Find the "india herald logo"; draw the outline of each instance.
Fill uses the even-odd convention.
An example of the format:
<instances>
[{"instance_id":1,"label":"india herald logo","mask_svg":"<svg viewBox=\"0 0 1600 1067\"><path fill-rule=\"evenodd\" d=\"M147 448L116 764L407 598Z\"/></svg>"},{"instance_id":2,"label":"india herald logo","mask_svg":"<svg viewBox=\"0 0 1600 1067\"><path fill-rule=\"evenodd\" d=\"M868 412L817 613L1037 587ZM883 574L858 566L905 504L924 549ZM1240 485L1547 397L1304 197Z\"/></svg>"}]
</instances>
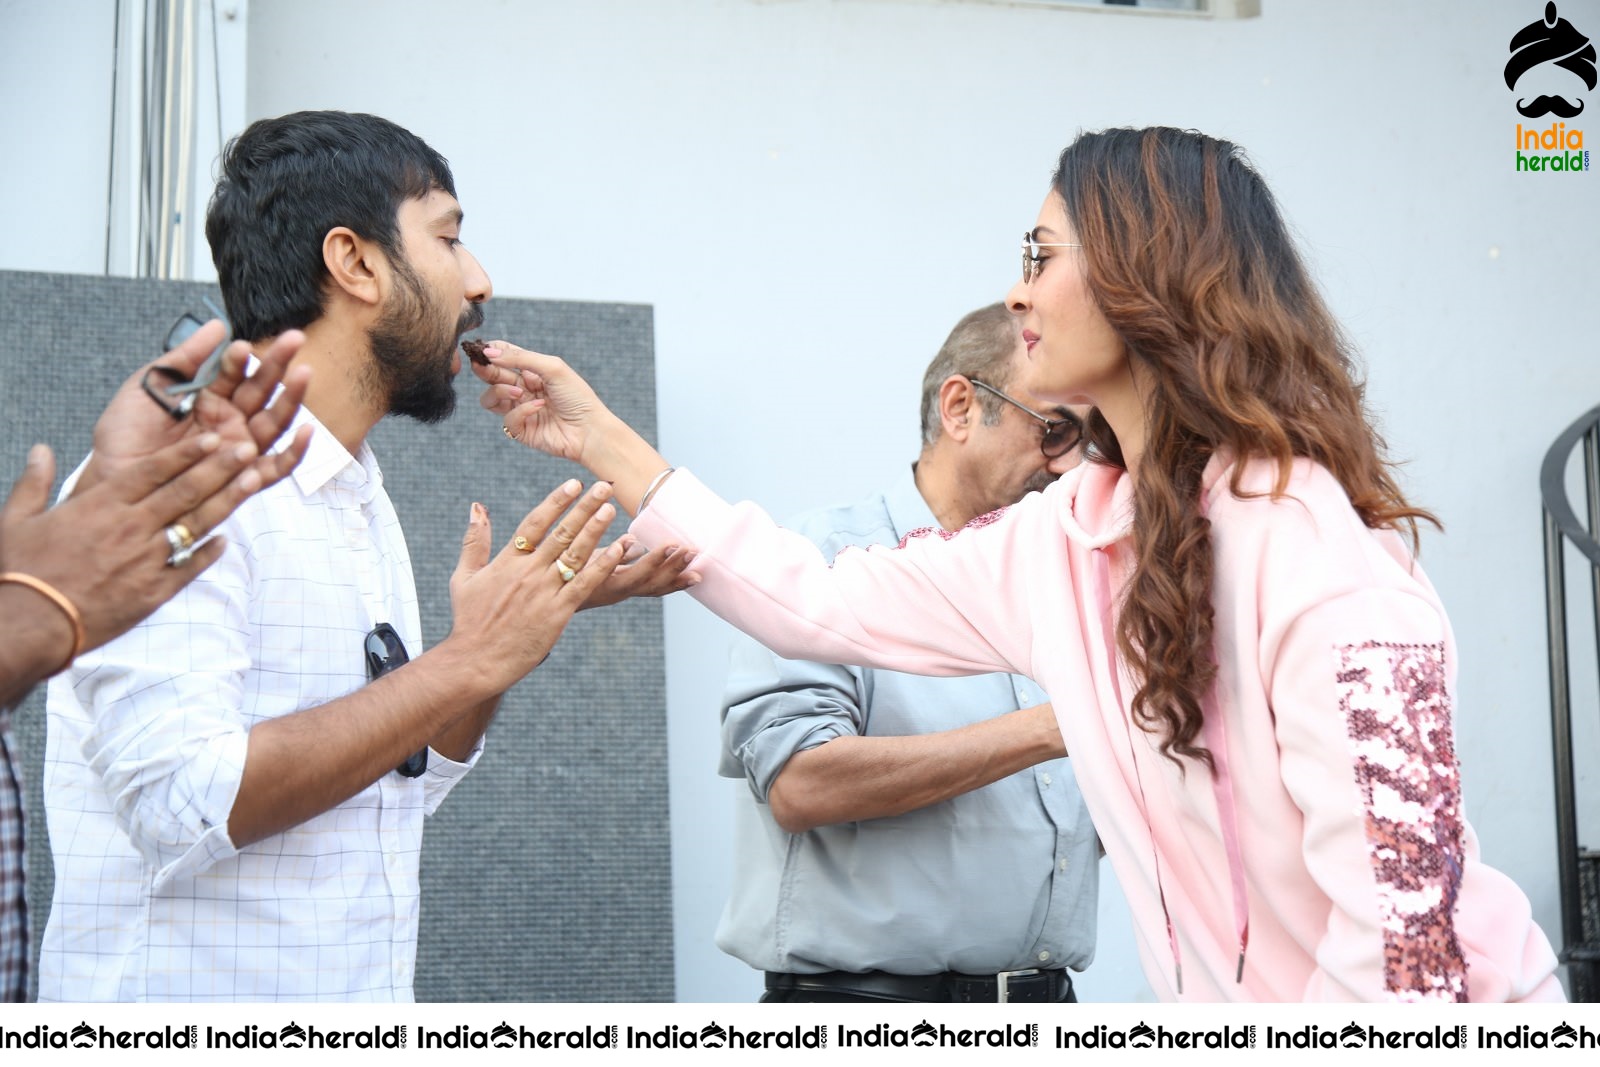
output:
<instances>
[{"instance_id":1,"label":"india herald logo","mask_svg":"<svg viewBox=\"0 0 1600 1067\"><path fill-rule=\"evenodd\" d=\"M1587 90L1594 90L1597 84L1596 51L1592 42L1567 19L1559 17L1555 2L1545 4L1543 19L1525 26L1512 37L1509 48L1511 55L1504 69L1504 78L1507 88L1515 91L1518 82L1531 71L1548 76L1547 65L1562 69L1581 79ZM1534 118L1553 113L1561 118L1572 118L1584 111L1583 99L1570 100L1561 93L1538 93L1531 101L1519 97L1515 108L1523 117ZM1560 82L1551 82L1541 88L1553 88Z\"/></svg>"}]
</instances>

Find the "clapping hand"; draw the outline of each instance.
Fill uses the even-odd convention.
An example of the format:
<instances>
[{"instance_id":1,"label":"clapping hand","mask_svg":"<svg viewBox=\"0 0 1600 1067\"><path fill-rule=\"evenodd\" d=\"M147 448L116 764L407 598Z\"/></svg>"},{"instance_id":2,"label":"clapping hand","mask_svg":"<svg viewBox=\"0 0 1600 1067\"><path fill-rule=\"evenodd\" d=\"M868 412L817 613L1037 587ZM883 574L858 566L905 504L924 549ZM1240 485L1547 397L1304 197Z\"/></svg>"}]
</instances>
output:
<instances>
[{"instance_id":1,"label":"clapping hand","mask_svg":"<svg viewBox=\"0 0 1600 1067\"><path fill-rule=\"evenodd\" d=\"M292 421L309 382L309 369L288 367L304 336L291 330L269 348L255 374L246 375L246 346L230 346L217 379L199 392L193 416L176 420L143 392L144 367L121 386L94 427L94 453L67 501L49 508L56 463L49 447L36 445L0 514L0 598L18 637L0 669L0 696L9 707L39 680L69 664L74 655L117 637L155 610L220 556L225 542L205 537L248 497L287 475L303 456L311 435L308 426L277 454L264 455ZM190 378L222 337L222 325L213 321L157 363Z\"/></svg>"},{"instance_id":2,"label":"clapping hand","mask_svg":"<svg viewBox=\"0 0 1600 1067\"><path fill-rule=\"evenodd\" d=\"M177 421L147 395L141 385L144 369L129 378L113 397L94 428L92 456L73 492L87 491L103 479L119 477L140 460L185 437L214 431L228 444L249 444L255 451L253 469L265 487L284 477L299 461L310 439L310 427L303 428L285 448L273 455L269 450L290 424L304 396L310 377L310 368L289 365L305 336L293 329L280 336L261 354L254 374L245 374L251 350L244 341L235 342L226 350L218 378L199 392L193 414ZM185 378L192 377L223 336L223 324L213 319L155 363Z\"/></svg>"}]
</instances>

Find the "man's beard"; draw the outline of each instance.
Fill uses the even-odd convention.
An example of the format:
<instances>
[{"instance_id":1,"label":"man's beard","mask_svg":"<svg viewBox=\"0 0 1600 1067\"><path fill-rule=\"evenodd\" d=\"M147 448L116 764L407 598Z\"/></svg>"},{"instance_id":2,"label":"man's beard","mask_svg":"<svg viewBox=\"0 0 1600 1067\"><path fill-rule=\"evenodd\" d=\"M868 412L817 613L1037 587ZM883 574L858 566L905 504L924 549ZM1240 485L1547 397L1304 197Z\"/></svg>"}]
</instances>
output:
<instances>
[{"instance_id":1,"label":"man's beard","mask_svg":"<svg viewBox=\"0 0 1600 1067\"><path fill-rule=\"evenodd\" d=\"M1023 488L1024 494L1031 492L1041 492L1055 482L1059 476L1049 471L1040 471L1028 479Z\"/></svg>"},{"instance_id":2,"label":"man's beard","mask_svg":"<svg viewBox=\"0 0 1600 1067\"><path fill-rule=\"evenodd\" d=\"M393 263L398 283L379 320L367 331L372 358L371 371L377 391L387 397L388 413L409 417L424 423L436 423L450 416L457 400L450 365L459 336L482 325L483 317L481 306L473 302L452 327L446 314L431 306L427 290L409 264L398 259Z\"/></svg>"}]
</instances>

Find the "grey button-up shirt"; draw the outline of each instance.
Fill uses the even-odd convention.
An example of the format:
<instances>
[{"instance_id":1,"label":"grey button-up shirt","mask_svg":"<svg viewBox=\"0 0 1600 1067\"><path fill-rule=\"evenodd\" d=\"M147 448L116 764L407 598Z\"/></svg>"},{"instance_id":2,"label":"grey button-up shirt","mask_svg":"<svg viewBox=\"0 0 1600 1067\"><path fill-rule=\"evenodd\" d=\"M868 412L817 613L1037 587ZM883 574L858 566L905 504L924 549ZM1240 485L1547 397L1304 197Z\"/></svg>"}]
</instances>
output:
<instances>
[{"instance_id":1,"label":"grey button-up shirt","mask_svg":"<svg viewBox=\"0 0 1600 1067\"><path fill-rule=\"evenodd\" d=\"M793 754L845 735L908 735L946 731L1047 700L1042 690L1027 679L1003 674L934 679L886 671L781 659L748 637L738 637L724 701L720 774L748 781L738 801L734 887L717 932L718 947L760 970L798 973L837 970L923 974L951 971L980 974L1032 967L1087 967L1094 955L1099 845L1067 759L1045 762L978 790L899 816L822 827L792 835L778 827L766 802L771 784ZM938 525L909 472L893 488L848 507L811 512L788 525L815 541L829 559L848 545L895 544L910 531Z\"/></svg>"}]
</instances>

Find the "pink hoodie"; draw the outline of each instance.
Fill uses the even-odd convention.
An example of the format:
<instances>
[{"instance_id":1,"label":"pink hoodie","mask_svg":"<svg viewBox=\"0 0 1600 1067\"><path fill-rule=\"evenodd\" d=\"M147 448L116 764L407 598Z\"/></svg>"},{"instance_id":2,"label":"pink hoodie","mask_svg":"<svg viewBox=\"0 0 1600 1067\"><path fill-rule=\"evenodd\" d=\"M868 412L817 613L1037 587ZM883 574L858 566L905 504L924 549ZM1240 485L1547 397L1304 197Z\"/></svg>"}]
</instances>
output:
<instances>
[{"instance_id":1,"label":"pink hoodie","mask_svg":"<svg viewBox=\"0 0 1600 1067\"><path fill-rule=\"evenodd\" d=\"M950 534L911 535L900 547L845 551L830 569L808 540L779 529L753 504L727 505L683 470L667 481L631 529L645 544L698 546L696 598L785 656L941 675L1007 671L1032 677L1050 694L1084 797L1132 909L1146 975L1155 992L1166 1000L1560 1000L1555 958L1519 887L1479 861L1476 837L1464 818L1451 722L1456 650L1444 610L1398 534L1366 529L1329 471L1297 460L1286 496L1271 500L1274 466L1257 460L1244 473L1245 499L1228 492L1229 468L1215 458L1207 469L1202 505L1212 524L1218 681L1201 736L1218 769L1168 760L1127 712L1136 686L1114 654L1114 604L1131 565L1131 482L1119 469L1084 463L1045 491Z\"/></svg>"}]
</instances>

